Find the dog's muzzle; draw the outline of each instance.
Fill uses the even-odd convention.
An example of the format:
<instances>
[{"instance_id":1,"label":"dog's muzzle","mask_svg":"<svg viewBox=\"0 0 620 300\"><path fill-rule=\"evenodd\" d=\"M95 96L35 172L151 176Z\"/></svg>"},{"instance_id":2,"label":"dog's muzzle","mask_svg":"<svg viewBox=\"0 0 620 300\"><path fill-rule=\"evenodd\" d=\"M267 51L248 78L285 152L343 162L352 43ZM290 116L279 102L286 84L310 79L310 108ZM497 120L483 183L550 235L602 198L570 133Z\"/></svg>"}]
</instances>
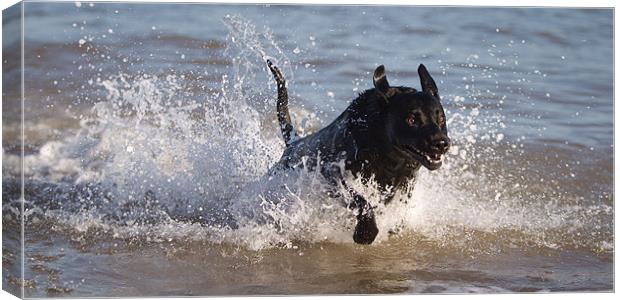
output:
<instances>
[{"instance_id":1,"label":"dog's muzzle","mask_svg":"<svg viewBox=\"0 0 620 300\"><path fill-rule=\"evenodd\" d=\"M441 167L443 160L443 156L448 150L450 146L450 139L446 137L442 137L429 143L429 151L424 151L414 146L410 145L406 145L402 148L412 157L419 162L425 167L430 170L435 170Z\"/></svg>"}]
</instances>

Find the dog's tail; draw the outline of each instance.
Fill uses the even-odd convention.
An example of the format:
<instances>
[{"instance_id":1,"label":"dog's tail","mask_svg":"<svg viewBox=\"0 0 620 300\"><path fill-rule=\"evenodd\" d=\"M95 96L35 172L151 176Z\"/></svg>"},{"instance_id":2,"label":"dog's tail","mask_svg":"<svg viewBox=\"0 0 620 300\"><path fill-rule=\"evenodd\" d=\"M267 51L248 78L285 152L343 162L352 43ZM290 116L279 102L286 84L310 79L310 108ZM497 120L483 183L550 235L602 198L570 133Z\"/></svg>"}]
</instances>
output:
<instances>
[{"instance_id":1,"label":"dog's tail","mask_svg":"<svg viewBox=\"0 0 620 300\"><path fill-rule=\"evenodd\" d=\"M278 93L277 104L277 116L284 140L287 147L289 146L291 142L295 139L297 135L295 130L291 122L288 106L288 94L286 84L284 77L278 68L269 60L266 60L267 64L272 73L273 74L277 84Z\"/></svg>"}]
</instances>

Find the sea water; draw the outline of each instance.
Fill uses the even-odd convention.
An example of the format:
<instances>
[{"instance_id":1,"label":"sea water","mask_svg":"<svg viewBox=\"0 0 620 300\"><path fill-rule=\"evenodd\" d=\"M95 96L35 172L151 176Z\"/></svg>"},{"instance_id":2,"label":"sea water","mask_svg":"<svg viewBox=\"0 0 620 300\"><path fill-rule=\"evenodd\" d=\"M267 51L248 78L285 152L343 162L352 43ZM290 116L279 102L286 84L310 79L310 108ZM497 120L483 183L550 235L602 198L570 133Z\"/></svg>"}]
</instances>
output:
<instances>
[{"instance_id":1,"label":"sea water","mask_svg":"<svg viewBox=\"0 0 620 300\"><path fill-rule=\"evenodd\" d=\"M9 88L19 83L17 41L6 40L3 58L3 287L17 293L23 257L26 296L154 296L272 294L521 292L566 291L610 291L613 287L613 82L612 53L613 11L598 9L364 6L309 6L112 3L31 3L25 3L24 156L20 161L20 97ZM420 170L411 198L403 195L385 207L372 184L365 186L351 176L346 179L378 207L379 236L371 246L355 245L351 239L356 215L325 194L331 188L320 174L303 170L267 175L284 150L275 115L276 87L264 61L274 59L287 77L293 121L301 135L311 134L335 119L359 93L372 87L372 70L384 63L390 84L420 87L416 67L423 62L437 82L453 144L439 171ZM20 250L20 174L24 171L24 257ZM16 25L18 14L9 14L4 26Z\"/></svg>"}]
</instances>

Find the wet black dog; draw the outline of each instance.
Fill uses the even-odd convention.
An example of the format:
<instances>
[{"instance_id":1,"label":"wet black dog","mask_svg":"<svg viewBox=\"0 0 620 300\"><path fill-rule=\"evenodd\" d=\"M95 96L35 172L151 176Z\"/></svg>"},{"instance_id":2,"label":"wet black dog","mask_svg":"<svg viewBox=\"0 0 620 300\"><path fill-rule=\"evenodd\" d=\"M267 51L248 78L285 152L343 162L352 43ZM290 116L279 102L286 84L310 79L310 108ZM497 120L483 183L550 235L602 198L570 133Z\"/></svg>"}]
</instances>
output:
<instances>
[{"instance_id":1,"label":"wet black dog","mask_svg":"<svg viewBox=\"0 0 620 300\"><path fill-rule=\"evenodd\" d=\"M366 182L373 176L384 195L383 203L389 203L397 191L407 189L414 178L421 165L430 170L437 170L442 164L442 157L450 146L444 112L435 82L422 64L417 70L421 81L422 91L407 87L391 87L388 83L383 66L376 67L373 78L374 88L367 90L358 96L340 116L329 125L316 133L299 139L292 125L288 109L288 96L286 82L280 70L268 60L267 64L276 79L278 91L277 114L287 148L274 170L301 167L302 158L306 157L306 166L318 166L323 175L334 183L339 182L345 186L354 200L348 206L358 211L353 238L356 243L371 244L378 233L373 207L360 195L354 190L348 187L343 179L343 171L349 171Z\"/></svg>"}]
</instances>

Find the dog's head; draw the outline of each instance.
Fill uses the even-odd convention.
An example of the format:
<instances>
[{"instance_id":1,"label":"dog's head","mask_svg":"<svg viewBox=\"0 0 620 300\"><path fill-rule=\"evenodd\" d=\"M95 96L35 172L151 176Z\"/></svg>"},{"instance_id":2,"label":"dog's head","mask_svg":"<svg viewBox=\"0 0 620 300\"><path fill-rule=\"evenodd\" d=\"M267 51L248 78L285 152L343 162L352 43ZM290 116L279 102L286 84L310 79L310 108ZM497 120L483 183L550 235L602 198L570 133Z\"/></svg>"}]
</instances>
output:
<instances>
[{"instance_id":1,"label":"dog's head","mask_svg":"<svg viewBox=\"0 0 620 300\"><path fill-rule=\"evenodd\" d=\"M379 101L384 101L384 107L387 111L387 119L386 128L389 141L395 149L410 159L418 162L430 170L435 170L442 166L442 156L449 150L450 142L447 131L445 114L442 106L436 84L423 64L419 66L418 71L423 91L418 91L412 88L404 87L391 87L387 80L384 67L380 65L374 72L373 81Z\"/></svg>"}]
</instances>

